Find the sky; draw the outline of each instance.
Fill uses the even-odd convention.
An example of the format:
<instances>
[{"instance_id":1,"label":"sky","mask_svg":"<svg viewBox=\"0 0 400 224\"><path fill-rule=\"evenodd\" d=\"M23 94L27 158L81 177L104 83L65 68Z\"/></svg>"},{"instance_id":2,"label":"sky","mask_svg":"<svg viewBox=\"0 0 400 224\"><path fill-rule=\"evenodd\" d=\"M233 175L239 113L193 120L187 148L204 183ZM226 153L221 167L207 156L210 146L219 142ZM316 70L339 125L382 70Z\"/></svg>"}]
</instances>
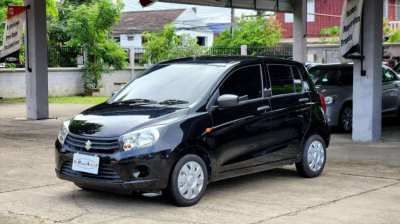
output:
<instances>
[{"instance_id":1,"label":"sky","mask_svg":"<svg viewBox=\"0 0 400 224\"><path fill-rule=\"evenodd\" d=\"M222 23L226 22L226 23L230 22L230 9L226 8L213 7L181 4L165 3L157 2L150 6L145 8L141 6L138 0L124 0L125 4L125 8L124 11L134 11L149 10L172 9L190 8L195 7L197 8L197 16L201 18L205 18L208 23L216 22L214 23ZM255 14L254 10L243 10L235 9L235 16L240 16L243 14Z\"/></svg>"}]
</instances>

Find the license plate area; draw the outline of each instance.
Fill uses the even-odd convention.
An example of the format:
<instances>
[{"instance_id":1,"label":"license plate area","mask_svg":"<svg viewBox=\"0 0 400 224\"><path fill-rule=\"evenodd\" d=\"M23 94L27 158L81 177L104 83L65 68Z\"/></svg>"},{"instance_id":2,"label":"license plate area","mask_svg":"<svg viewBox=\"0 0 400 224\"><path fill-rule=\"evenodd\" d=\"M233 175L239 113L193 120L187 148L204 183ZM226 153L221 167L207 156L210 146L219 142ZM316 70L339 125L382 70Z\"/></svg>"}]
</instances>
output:
<instances>
[{"instance_id":1,"label":"license plate area","mask_svg":"<svg viewBox=\"0 0 400 224\"><path fill-rule=\"evenodd\" d=\"M78 153L74 153L73 156L72 170L86 173L93 174L97 175L99 170L100 157L93 155L87 155Z\"/></svg>"}]
</instances>

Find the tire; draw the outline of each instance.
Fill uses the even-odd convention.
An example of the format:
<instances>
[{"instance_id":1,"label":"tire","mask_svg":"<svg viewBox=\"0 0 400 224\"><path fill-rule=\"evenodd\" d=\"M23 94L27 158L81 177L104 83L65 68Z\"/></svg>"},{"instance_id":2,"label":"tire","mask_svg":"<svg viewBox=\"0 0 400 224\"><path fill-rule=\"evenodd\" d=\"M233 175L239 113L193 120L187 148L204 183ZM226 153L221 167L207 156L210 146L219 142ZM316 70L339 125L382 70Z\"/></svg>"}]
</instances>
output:
<instances>
[{"instance_id":1,"label":"tire","mask_svg":"<svg viewBox=\"0 0 400 224\"><path fill-rule=\"evenodd\" d=\"M167 197L177 206L182 207L191 206L199 202L203 195L206 189L208 182L208 175L206 165L202 158L194 154L188 154L179 159L174 168L171 174L168 187L165 192Z\"/></svg>"},{"instance_id":2,"label":"tire","mask_svg":"<svg viewBox=\"0 0 400 224\"><path fill-rule=\"evenodd\" d=\"M303 149L301 161L296 162L296 168L299 175L303 177L310 178L317 177L322 173L325 166L327 156L326 155L326 145L324 141L321 136L317 135L313 135L308 138L303 147ZM309 150L315 150L314 153Z\"/></svg>"},{"instance_id":3,"label":"tire","mask_svg":"<svg viewBox=\"0 0 400 224\"><path fill-rule=\"evenodd\" d=\"M348 104L343 107L340 113L339 122L339 127L341 131L348 133L352 131L352 120L353 116L352 111L352 106Z\"/></svg>"}]
</instances>

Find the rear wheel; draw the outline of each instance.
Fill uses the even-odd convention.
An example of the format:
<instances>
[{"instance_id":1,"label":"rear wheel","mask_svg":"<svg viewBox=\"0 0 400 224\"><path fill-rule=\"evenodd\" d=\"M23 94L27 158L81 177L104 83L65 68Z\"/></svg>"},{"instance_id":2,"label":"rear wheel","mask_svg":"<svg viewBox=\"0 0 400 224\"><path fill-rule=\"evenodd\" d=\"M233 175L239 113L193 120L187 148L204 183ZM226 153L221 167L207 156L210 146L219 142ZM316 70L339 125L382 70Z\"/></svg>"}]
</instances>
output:
<instances>
[{"instance_id":1,"label":"rear wheel","mask_svg":"<svg viewBox=\"0 0 400 224\"><path fill-rule=\"evenodd\" d=\"M179 159L172 172L169 183L169 186L165 193L167 193L170 199L178 206L190 206L196 204L202 197L206 189L208 182L208 175L206 165L201 157L193 154L188 154Z\"/></svg>"},{"instance_id":2,"label":"rear wheel","mask_svg":"<svg viewBox=\"0 0 400 224\"><path fill-rule=\"evenodd\" d=\"M345 132L351 132L352 130L352 120L353 116L352 112L352 106L350 105L345 105L341 111L340 116L340 121L339 125L341 130Z\"/></svg>"},{"instance_id":3,"label":"rear wheel","mask_svg":"<svg viewBox=\"0 0 400 224\"><path fill-rule=\"evenodd\" d=\"M322 172L325 166L326 160L326 146L324 140L318 135L313 135L308 138L303 147L303 152L301 161L297 162L296 165L297 172L304 177L310 178L319 176Z\"/></svg>"}]
</instances>

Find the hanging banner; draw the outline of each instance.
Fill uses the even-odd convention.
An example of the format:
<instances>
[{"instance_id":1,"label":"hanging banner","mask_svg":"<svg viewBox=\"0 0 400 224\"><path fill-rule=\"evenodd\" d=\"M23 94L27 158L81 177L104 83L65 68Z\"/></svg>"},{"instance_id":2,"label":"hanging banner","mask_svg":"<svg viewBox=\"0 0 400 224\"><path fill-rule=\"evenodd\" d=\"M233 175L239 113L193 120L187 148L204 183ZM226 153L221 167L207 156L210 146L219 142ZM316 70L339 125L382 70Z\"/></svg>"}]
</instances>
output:
<instances>
[{"instance_id":1,"label":"hanging banner","mask_svg":"<svg viewBox=\"0 0 400 224\"><path fill-rule=\"evenodd\" d=\"M4 35L3 40L3 44L0 48L0 59L14 53L20 49L23 42L22 39L26 21L26 6L8 6L7 13L7 17Z\"/></svg>"},{"instance_id":2,"label":"hanging banner","mask_svg":"<svg viewBox=\"0 0 400 224\"><path fill-rule=\"evenodd\" d=\"M361 56L361 43L362 39L361 35L363 4L363 0L345 0L344 2L341 19L340 47L341 55L345 58L353 58Z\"/></svg>"}]
</instances>

